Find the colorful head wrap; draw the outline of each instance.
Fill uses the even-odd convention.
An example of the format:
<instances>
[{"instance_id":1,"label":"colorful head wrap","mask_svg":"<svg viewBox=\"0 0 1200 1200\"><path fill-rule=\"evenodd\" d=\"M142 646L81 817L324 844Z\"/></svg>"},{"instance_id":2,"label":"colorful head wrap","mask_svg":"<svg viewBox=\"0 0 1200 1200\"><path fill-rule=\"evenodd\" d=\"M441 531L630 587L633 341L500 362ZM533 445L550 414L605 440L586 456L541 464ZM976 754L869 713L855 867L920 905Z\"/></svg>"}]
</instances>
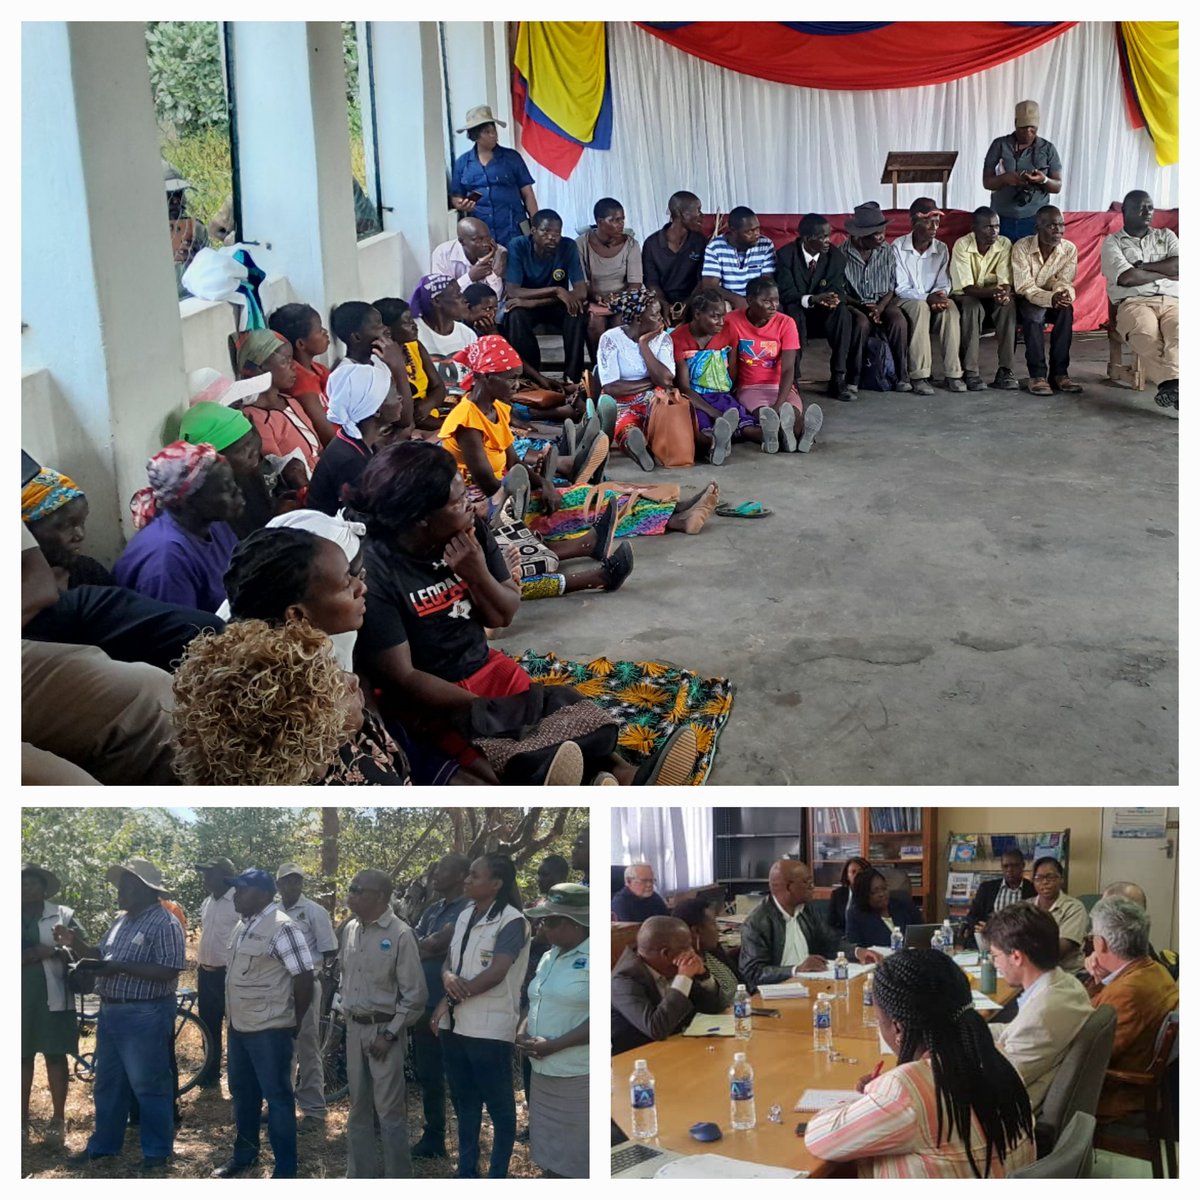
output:
<instances>
[{"instance_id":1,"label":"colorful head wrap","mask_svg":"<svg viewBox=\"0 0 1200 1200\"><path fill-rule=\"evenodd\" d=\"M465 391L470 391L476 374L494 374L523 367L523 362L519 355L506 339L498 335L486 335L452 356L452 361L465 364L470 370L460 383Z\"/></svg>"},{"instance_id":2,"label":"colorful head wrap","mask_svg":"<svg viewBox=\"0 0 1200 1200\"><path fill-rule=\"evenodd\" d=\"M609 306L612 312L620 318L622 325L630 324L639 317L656 297L654 293L643 287L617 294L609 302Z\"/></svg>"},{"instance_id":3,"label":"colorful head wrap","mask_svg":"<svg viewBox=\"0 0 1200 1200\"><path fill-rule=\"evenodd\" d=\"M217 403L203 401L194 404L182 418L179 431L181 440L195 445L207 443L220 453L249 433L253 427L247 417L241 412Z\"/></svg>"},{"instance_id":4,"label":"colorful head wrap","mask_svg":"<svg viewBox=\"0 0 1200 1200\"><path fill-rule=\"evenodd\" d=\"M437 274L422 277L410 300L410 306L414 319L426 317L432 313L434 299L455 284L455 280L448 276Z\"/></svg>"},{"instance_id":5,"label":"colorful head wrap","mask_svg":"<svg viewBox=\"0 0 1200 1200\"><path fill-rule=\"evenodd\" d=\"M160 506L167 507L177 504L190 494L201 488L216 465L225 461L211 444L193 445L183 441L175 441L148 460L147 471L150 486L138 491L131 500L130 508L135 528L140 530L156 517Z\"/></svg>"},{"instance_id":6,"label":"colorful head wrap","mask_svg":"<svg viewBox=\"0 0 1200 1200\"><path fill-rule=\"evenodd\" d=\"M239 373L245 375L248 364L253 363L257 368L261 368L270 356L288 344L283 336L269 329L259 329L245 332L239 335L235 341L236 361Z\"/></svg>"},{"instance_id":7,"label":"colorful head wrap","mask_svg":"<svg viewBox=\"0 0 1200 1200\"><path fill-rule=\"evenodd\" d=\"M344 358L326 381L326 391L329 401L327 416L330 423L340 426L349 437L361 437L359 422L375 415L387 398L392 380L390 369L376 357L364 365Z\"/></svg>"},{"instance_id":8,"label":"colorful head wrap","mask_svg":"<svg viewBox=\"0 0 1200 1200\"><path fill-rule=\"evenodd\" d=\"M44 519L74 499L84 497L84 493L71 477L44 466L23 489L21 499L21 513L23 521L27 524Z\"/></svg>"}]
</instances>

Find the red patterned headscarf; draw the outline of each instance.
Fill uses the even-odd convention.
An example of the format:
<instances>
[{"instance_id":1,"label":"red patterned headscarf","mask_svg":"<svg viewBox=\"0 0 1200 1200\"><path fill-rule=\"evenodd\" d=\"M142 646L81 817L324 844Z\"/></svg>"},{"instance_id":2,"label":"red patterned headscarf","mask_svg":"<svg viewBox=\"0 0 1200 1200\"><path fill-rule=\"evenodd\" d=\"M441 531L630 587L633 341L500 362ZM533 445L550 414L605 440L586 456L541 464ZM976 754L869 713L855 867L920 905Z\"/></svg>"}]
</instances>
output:
<instances>
[{"instance_id":1,"label":"red patterned headscarf","mask_svg":"<svg viewBox=\"0 0 1200 1200\"><path fill-rule=\"evenodd\" d=\"M160 507L170 507L202 487L215 466L225 460L212 445L204 443L194 445L183 441L175 441L148 460L147 471L150 486L138 491L129 504L135 528L141 529L157 516Z\"/></svg>"},{"instance_id":2,"label":"red patterned headscarf","mask_svg":"<svg viewBox=\"0 0 1200 1200\"><path fill-rule=\"evenodd\" d=\"M523 363L519 355L506 339L498 335L486 335L453 356L453 361L466 365L470 371L463 379L461 385L466 392L470 392L476 374L494 374L514 369L522 369Z\"/></svg>"}]
</instances>

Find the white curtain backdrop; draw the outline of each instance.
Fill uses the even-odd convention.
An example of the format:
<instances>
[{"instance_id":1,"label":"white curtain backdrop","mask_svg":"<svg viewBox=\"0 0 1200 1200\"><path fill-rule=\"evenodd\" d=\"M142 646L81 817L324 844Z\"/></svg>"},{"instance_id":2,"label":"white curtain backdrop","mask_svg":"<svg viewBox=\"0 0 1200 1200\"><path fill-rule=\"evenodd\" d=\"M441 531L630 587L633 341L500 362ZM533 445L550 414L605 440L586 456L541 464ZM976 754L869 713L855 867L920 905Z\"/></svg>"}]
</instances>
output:
<instances>
[{"instance_id":1,"label":"white curtain backdrop","mask_svg":"<svg viewBox=\"0 0 1200 1200\"><path fill-rule=\"evenodd\" d=\"M823 91L794 87L734 73L684 53L627 22L608 23L614 106L614 131L611 151L585 151L570 180L563 181L530 160L539 205L560 211L567 231L591 224L594 200L610 195L624 204L628 225L641 239L665 222L667 197L680 188L696 192L708 213L746 204L763 213L848 212L867 199L891 206L891 186L878 183L888 150L959 150L947 201L952 208L974 209L988 200L981 183L983 158L992 139L1013 129L1015 102L1031 97L1041 103L1041 134L1056 144L1063 162L1064 187L1058 202L1067 211L1101 211L1134 187L1147 189L1161 208L1178 205L1178 167L1158 168L1148 133L1130 128L1124 101L1112 22L1083 22L1034 52L985 72L943 85L869 92ZM904 207L921 194L940 196L940 185L902 185L898 202Z\"/></svg>"},{"instance_id":2,"label":"white curtain backdrop","mask_svg":"<svg viewBox=\"0 0 1200 1200\"><path fill-rule=\"evenodd\" d=\"M649 862L654 868L657 880L656 889L664 893L710 884L714 880L712 808L659 808L615 808L611 809L611 851L613 865L628 865L634 862Z\"/></svg>"}]
</instances>

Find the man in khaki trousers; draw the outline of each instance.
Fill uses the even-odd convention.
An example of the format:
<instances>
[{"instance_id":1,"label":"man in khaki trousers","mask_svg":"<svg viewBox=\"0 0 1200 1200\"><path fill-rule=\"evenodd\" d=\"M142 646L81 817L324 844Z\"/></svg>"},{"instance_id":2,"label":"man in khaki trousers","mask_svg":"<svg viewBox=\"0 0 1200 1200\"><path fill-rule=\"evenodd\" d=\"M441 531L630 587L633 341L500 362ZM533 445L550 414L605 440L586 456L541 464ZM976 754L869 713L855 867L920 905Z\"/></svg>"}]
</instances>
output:
<instances>
[{"instance_id":1,"label":"man in khaki trousers","mask_svg":"<svg viewBox=\"0 0 1200 1200\"><path fill-rule=\"evenodd\" d=\"M407 1119L404 1068L407 1028L423 1017L427 992L416 939L411 927L393 913L390 903L393 887L390 877L378 870L359 871L349 887L348 905L354 915L343 930L341 956L341 997L346 1018L347 1070L351 1105L347 1128L347 1178L399 1178L412 1176ZM382 1141L383 1169L381 1173L374 1126L377 1117Z\"/></svg>"},{"instance_id":2,"label":"man in khaki trousers","mask_svg":"<svg viewBox=\"0 0 1200 1200\"><path fill-rule=\"evenodd\" d=\"M1117 306L1116 329L1138 355L1147 377L1159 387L1154 400L1161 406L1178 408L1178 238L1170 229L1150 227L1155 207L1147 191L1135 190L1127 194L1122 204L1123 230L1107 236L1101 246L1101 263L1110 301Z\"/></svg>"}]
</instances>

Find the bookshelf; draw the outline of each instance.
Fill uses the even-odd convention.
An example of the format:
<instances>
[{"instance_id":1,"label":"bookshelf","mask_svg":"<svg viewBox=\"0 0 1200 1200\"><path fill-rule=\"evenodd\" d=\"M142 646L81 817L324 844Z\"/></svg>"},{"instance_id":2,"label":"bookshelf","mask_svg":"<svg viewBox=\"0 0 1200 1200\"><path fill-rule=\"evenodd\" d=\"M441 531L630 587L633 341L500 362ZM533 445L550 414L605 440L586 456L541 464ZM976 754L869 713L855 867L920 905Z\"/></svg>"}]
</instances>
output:
<instances>
[{"instance_id":1,"label":"bookshelf","mask_svg":"<svg viewBox=\"0 0 1200 1200\"><path fill-rule=\"evenodd\" d=\"M783 857L802 858L806 810L801 808L717 808L713 810L714 832L714 873L716 882L724 887L728 898L749 892L766 892L770 864Z\"/></svg>"},{"instance_id":2,"label":"bookshelf","mask_svg":"<svg viewBox=\"0 0 1200 1200\"><path fill-rule=\"evenodd\" d=\"M881 867L894 867L908 874L914 899L929 921L935 917L934 847L936 843L936 809L924 807L816 807L805 810L808 860L813 870L816 896L825 899L839 883L845 862L851 857L860 856Z\"/></svg>"},{"instance_id":3,"label":"bookshelf","mask_svg":"<svg viewBox=\"0 0 1200 1200\"><path fill-rule=\"evenodd\" d=\"M953 919L964 918L981 882L1001 877L1001 858L1009 848L1019 849L1026 860L1026 877L1030 877L1035 859L1051 855L1062 863L1064 874L1063 890L1069 892L1069 854L1070 828L1061 830L1032 832L996 833L949 832L946 839L944 860L946 875L943 897L948 915Z\"/></svg>"}]
</instances>

